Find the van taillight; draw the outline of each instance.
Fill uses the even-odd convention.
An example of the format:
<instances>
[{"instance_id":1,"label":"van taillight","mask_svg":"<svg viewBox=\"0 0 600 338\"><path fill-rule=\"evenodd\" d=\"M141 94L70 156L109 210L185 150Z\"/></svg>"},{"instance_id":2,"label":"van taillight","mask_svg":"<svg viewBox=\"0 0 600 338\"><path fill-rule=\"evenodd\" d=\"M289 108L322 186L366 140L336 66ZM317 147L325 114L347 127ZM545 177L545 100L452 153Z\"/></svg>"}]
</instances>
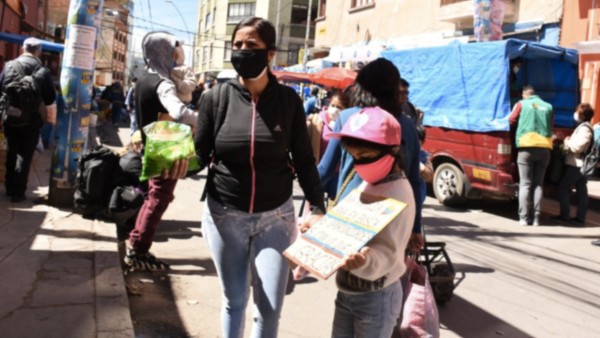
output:
<instances>
[{"instance_id":1,"label":"van taillight","mask_svg":"<svg viewBox=\"0 0 600 338\"><path fill-rule=\"evenodd\" d=\"M497 149L498 154L501 155L510 155L511 153L511 145L509 144L505 144L499 143Z\"/></svg>"}]
</instances>

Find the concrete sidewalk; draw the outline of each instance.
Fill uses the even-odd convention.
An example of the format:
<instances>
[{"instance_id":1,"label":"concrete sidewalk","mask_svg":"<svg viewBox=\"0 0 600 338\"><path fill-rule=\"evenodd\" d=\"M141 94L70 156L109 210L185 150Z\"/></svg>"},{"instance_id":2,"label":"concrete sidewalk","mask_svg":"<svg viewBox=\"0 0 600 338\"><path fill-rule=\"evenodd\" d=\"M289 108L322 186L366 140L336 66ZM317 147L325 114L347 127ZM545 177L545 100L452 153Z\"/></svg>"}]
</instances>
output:
<instances>
[{"instance_id":1,"label":"concrete sidewalk","mask_svg":"<svg viewBox=\"0 0 600 338\"><path fill-rule=\"evenodd\" d=\"M5 195L0 198L0 277L0 336L5 338L22 337L134 337L134 333L118 250L115 225L94 220L87 220L69 210L56 208L43 204L33 204L34 198L48 195L49 176L52 150L45 150L43 154L36 153L31 170L26 201L13 205Z\"/></svg>"}]
</instances>

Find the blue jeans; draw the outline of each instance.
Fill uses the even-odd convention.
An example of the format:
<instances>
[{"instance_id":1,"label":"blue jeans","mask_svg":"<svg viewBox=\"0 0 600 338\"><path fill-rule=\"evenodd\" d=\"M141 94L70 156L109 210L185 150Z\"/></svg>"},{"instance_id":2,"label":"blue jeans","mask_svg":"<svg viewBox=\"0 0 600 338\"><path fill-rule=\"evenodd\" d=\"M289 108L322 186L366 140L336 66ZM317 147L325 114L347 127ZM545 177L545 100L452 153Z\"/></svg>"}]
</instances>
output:
<instances>
[{"instance_id":1,"label":"blue jeans","mask_svg":"<svg viewBox=\"0 0 600 338\"><path fill-rule=\"evenodd\" d=\"M517 161L520 180L519 183L519 219L527 221L530 217L531 204L530 201L533 200L533 218L537 220L541 212L541 203L543 196L543 185L544 177L550 158L550 150L543 148L523 148L518 151ZM531 195L533 191L533 199Z\"/></svg>"},{"instance_id":2,"label":"blue jeans","mask_svg":"<svg viewBox=\"0 0 600 338\"><path fill-rule=\"evenodd\" d=\"M254 323L251 337L277 337L278 326L290 268L281 253L292 243L295 236L295 219L293 203L291 198L278 208L270 211L251 214L224 206L208 196L202 226L223 290L222 324L225 338L244 336L245 311L248 300L250 287L252 285L254 305Z\"/></svg>"},{"instance_id":3,"label":"blue jeans","mask_svg":"<svg viewBox=\"0 0 600 338\"><path fill-rule=\"evenodd\" d=\"M134 110L133 108L129 114L130 118L130 127L131 135L133 135L133 133L139 129L139 127L137 121L135 108Z\"/></svg>"},{"instance_id":4,"label":"blue jeans","mask_svg":"<svg viewBox=\"0 0 600 338\"><path fill-rule=\"evenodd\" d=\"M588 205L587 177L581 174L580 168L575 166L565 165L564 172L558 187L560 207L560 217L568 221L570 214L570 200L572 187L575 186L577 203L577 211L576 216L580 221L585 221Z\"/></svg>"},{"instance_id":5,"label":"blue jeans","mask_svg":"<svg viewBox=\"0 0 600 338\"><path fill-rule=\"evenodd\" d=\"M333 324L332 338L389 338L392 334L393 330L397 323L401 310L403 293L402 286L399 280L379 291L351 294L338 291L337 297L335 303L335 312Z\"/></svg>"}]
</instances>

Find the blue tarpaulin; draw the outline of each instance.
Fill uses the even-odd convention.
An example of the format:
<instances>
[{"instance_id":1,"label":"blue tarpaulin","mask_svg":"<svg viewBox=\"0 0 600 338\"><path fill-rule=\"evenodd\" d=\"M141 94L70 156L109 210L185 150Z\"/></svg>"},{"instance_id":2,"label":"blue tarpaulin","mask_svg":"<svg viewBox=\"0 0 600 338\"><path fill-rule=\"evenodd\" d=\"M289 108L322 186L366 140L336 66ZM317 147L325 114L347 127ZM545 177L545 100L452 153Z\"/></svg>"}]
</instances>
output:
<instances>
[{"instance_id":1,"label":"blue tarpaulin","mask_svg":"<svg viewBox=\"0 0 600 338\"><path fill-rule=\"evenodd\" d=\"M26 36L4 32L0 32L0 40L5 41L16 44L20 46L22 45L25 39L29 38L29 36ZM41 42L43 51L44 50L61 53L64 49L64 45L57 43L44 40L38 38Z\"/></svg>"},{"instance_id":2,"label":"blue tarpaulin","mask_svg":"<svg viewBox=\"0 0 600 338\"><path fill-rule=\"evenodd\" d=\"M553 105L555 112L555 125L565 127L573 126L572 114L578 102L579 95L578 78L578 56L575 50L549 46L524 40L509 39L501 41L464 44L456 42L446 46L388 51L382 52L382 56L392 61L400 71L402 77L410 83L410 101L425 112L424 125L480 132L509 130L508 117L511 112L509 74L510 59L521 58L523 65L517 77L520 87L526 84L532 85L540 97Z\"/></svg>"}]
</instances>

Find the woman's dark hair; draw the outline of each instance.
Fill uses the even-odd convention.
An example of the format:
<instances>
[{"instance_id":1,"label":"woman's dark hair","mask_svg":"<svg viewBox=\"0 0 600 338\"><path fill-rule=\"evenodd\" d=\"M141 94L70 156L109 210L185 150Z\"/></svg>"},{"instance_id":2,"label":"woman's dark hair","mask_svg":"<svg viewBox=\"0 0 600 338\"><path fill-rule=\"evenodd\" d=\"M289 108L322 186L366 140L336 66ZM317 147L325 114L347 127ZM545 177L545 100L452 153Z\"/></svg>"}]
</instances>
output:
<instances>
[{"instance_id":1,"label":"woman's dark hair","mask_svg":"<svg viewBox=\"0 0 600 338\"><path fill-rule=\"evenodd\" d=\"M406 172L404 164L403 156L401 151L398 151L394 154L392 150L394 146L380 144L364 140L351 137L342 137L341 140L342 146L345 148L367 148L379 151L380 153L383 152L391 154L395 157L396 163L400 169L404 172Z\"/></svg>"},{"instance_id":2,"label":"woman's dark hair","mask_svg":"<svg viewBox=\"0 0 600 338\"><path fill-rule=\"evenodd\" d=\"M345 92L341 91L336 91L331 94L331 99L333 99L335 97L339 98L338 99L342 104L346 108L348 108L350 104L350 98Z\"/></svg>"},{"instance_id":3,"label":"woman's dark hair","mask_svg":"<svg viewBox=\"0 0 600 338\"><path fill-rule=\"evenodd\" d=\"M265 44L268 50L276 50L276 32L275 28L270 21L259 17L250 17L252 18L247 18L239 22L235 27L232 34L231 39L232 44L238 30L244 27L253 27L257 32L260 38Z\"/></svg>"},{"instance_id":4,"label":"woman's dark hair","mask_svg":"<svg viewBox=\"0 0 600 338\"><path fill-rule=\"evenodd\" d=\"M378 106L394 115L398 114L401 109L399 101L400 74L397 68L389 61L383 58L379 58L371 62L361 69L357 76L356 80L352 89L351 100L351 105L361 107Z\"/></svg>"},{"instance_id":5,"label":"woman's dark hair","mask_svg":"<svg viewBox=\"0 0 600 338\"><path fill-rule=\"evenodd\" d=\"M426 136L426 130L424 126L420 125L418 125L417 127L416 125L417 135L418 137L421 142L425 142Z\"/></svg>"},{"instance_id":6,"label":"woman's dark hair","mask_svg":"<svg viewBox=\"0 0 600 338\"><path fill-rule=\"evenodd\" d=\"M590 121L593 117L594 115L594 111L592 107L589 103L581 103L577 108L578 112L583 115L583 119L585 122Z\"/></svg>"}]
</instances>

